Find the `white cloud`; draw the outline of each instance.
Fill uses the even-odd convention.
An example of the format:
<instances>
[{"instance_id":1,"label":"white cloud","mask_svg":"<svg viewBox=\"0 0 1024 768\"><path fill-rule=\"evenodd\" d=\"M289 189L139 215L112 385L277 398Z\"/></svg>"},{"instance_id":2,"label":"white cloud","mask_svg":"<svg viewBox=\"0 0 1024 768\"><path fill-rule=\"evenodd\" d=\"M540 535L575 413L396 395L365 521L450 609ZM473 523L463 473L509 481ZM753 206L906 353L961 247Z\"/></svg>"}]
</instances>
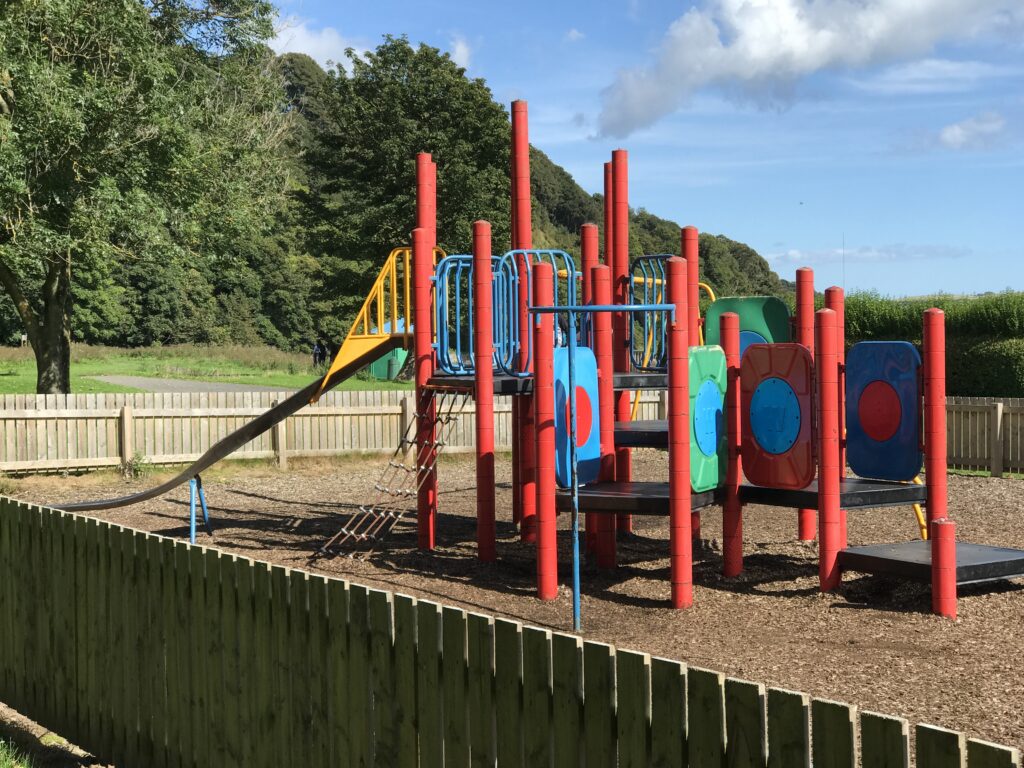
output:
<instances>
[{"instance_id":1,"label":"white cloud","mask_svg":"<svg viewBox=\"0 0 1024 768\"><path fill-rule=\"evenodd\" d=\"M284 19L282 25L276 32L274 37L270 42L270 47L278 54L289 52L305 53L318 62L321 66L326 67L332 62L344 65L347 61L345 57L345 51L349 46L361 51L365 48L352 40L344 38L336 28L332 27L315 28L310 21L293 16Z\"/></svg>"},{"instance_id":2,"label":"white cloud","mask_svg":"<svg viewBox=\"0 0 1024 768\"><path fill-rule=\"evenodd\" d=\"M944 127L938 132L938 141L943 147L954 150L984 148L991 145L1005 129L1006 122L1002 115L995 112L987 112Z\"/></svg>"},{"instance_id":3,"label":"white cloud","mask_svg":"<svg viewBox=\"0 0 1024 768\"><path fill-rule=\"evenodd\" d=\"M570 28L566 33L564 37L565 41L572 43L577 42L585 38L585 34L579 30L575 28Z\"/></svg>"},{"instance_id":4,"label":"white cloud","mask_svg":"<svg viewBox=\"0 0 1024 768\"><path fill-rule=\"evenodd\" d=\"M872 77L850 81L854 86L865 91L894 95L960 92L969 90L984 80L1021 75L1022 70L1013 68L998 66L979 61L956 61L944 59L928 58L919 61L893 66Z\"/></svg>"},{"instance_id":5,"label":"white cloud","mask_svg":"<svg viewBox=\"0 0 1024 768\"><path fill-rule=\"evenodd\" d=\"M604 91L599 131L605 136L624 137L651 124L682 106L693 92L712 84L736 89L757 100L780 102L791 96L793 87L809 75L828 70L860 70L929 54L939 42L970 39L991 30L1006 35L1007 27L1021 23L1020 0L704 0L671 23L648 66L620 71L612 84Z\"/></svg>"},{"instance_id":6,"label":"white cloud","mask_svg":"<svg viewBox=\"0 0 1024 768\"><path fill-rule=\"evenodd\" d=\"M463 36L456 34L451 39L450 43L451 49L450 54L453 61L459 66L463 68L469 68L472 55L472 51L469 43Z\"/></svg>"},{"instance_id":7,"label":"white cloud","mask_svg":"<svg viewBox=\"0 0 1024 768\"><path fill-rule=\"evenodd\" d=\"M896 243L891 245L819 249L815 250L791 249L766 255L766 259L773 263L791 265L816 265L840 263L844 261L850 263L877 263L966 258L972 254L971 248L942 245Z\"/></svg>"}]
</instances>

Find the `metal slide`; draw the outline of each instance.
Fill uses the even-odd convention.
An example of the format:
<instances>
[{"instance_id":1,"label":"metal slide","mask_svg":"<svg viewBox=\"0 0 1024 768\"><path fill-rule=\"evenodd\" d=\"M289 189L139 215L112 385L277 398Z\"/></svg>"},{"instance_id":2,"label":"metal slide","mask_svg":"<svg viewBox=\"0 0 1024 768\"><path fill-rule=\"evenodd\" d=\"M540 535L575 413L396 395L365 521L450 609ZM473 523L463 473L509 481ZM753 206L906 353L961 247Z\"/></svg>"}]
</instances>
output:
<instances>
[{"instance_id":1,"label":"metal slide","mask_svg":"<svg viewBox=\"0 0 1024 768\"><path fill-rule=\"evenodd\" d=\"M258 417L220 440L191 465L177 475L162 484L138 493L117 498L51 505L55 508L73 512L84 512L128 506L155 498L183 484L268 430L281 421L308 405L313 397L338 385L361 368L401 345L400 339L395 338L381 344L372 351L354 359L346 366L335 371L325 386L319 378Z\"/></svg>"},{"instance_id":2,"label":"metal slide","mask_svg":"<svg viewBox=\"0 0 1024 768\"><path fill-rule=\"evenodd\" d=\"M392 350L412 344L412 285L411 248L395 248L390 254L326 375L318 379L234 432L221 439L191 465L174 477L158 486L139 493L117 498L53 505L65 511L83 512L123 507L155 498L188 481L318 398L326 391L336 386L362 368ZM445 254L439 249L435 249L434 259Z\"/></svg>"}]
</instances>

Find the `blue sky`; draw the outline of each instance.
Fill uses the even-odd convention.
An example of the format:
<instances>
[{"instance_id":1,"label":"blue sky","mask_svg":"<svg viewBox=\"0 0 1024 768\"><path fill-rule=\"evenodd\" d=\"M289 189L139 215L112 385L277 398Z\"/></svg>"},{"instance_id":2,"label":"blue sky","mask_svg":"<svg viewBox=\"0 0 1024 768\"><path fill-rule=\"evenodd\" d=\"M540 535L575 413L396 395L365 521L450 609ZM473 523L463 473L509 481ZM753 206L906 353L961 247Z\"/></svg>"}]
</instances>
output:
<instances>
[{"instance_id":1,"label":"blue sky","mask_svg":"<svg viewBox=\"0 0 1024 768\"><path fill-rule=\"evenodd\" d=\"M750 244L789 280L798 266L813 266L819 288L834 284L896 296L1024 288L1024 0L705 0L696 3L641 0L478 2L281 0L277 50L304 50L322 63L342 59L346 46L364 50L378 44L384 34L401 34L451 52L471 76L485 78L498 101L529 100L531 140L591 191L601 191L603 163L617 146L630 150L630 204L665 217Z\"/></svg>"}]
</instances>

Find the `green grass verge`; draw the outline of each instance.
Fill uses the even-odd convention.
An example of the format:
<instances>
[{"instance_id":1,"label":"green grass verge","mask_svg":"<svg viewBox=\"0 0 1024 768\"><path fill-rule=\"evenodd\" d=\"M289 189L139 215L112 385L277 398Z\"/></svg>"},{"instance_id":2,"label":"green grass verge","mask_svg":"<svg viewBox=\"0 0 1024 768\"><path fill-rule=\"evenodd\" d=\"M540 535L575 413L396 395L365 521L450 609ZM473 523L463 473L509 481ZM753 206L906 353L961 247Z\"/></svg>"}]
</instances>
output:
<instances>
[{"instance_id":1,"label":"green grass verge","mask_svg":"<svg viewBox=\"0 0 1024 768\"><path fill-rule=\"evenodd\" d=\"M0 768L31 768L33 764L31 760L24 755L17 748L5 741L0 741Z\"/></svg>"},{"instance_id":2,"label":"green grass verge","mask_svg":"<svg viewBox=\"0 0 1024 768\"><path fill-rule=\"evenodd\" d=\"M308 356L265 347L207 347L184 345L138 349L123 349L74 345L72 352L72 392L128 392L137 390L101 381L93 377L103 375L138 376L278 387L284 390L301 389L323 372L312 368ZM0 349L0 394L29 394L35 391L35 362L30 349ZM409 389L412 385L407 382L380 381L357 375L342 383L338 388L349 390L388 389Z\"/></svg>"}]
</instances>

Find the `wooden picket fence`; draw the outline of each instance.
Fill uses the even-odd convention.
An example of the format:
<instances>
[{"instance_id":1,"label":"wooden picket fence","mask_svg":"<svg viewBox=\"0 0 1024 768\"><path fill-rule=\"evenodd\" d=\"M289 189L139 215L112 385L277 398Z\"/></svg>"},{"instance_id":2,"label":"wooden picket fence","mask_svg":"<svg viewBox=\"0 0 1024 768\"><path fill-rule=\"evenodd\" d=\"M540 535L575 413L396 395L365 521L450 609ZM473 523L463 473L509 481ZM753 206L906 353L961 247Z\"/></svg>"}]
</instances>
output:
<instances>
[{"instance_id":1,"label":"wooden picket fence","mask_svg":"<svg viewBox=\"0 0 1024 768\"><path fill-rule=\"evenodd\" d=\"M719 673L563 634L253 560L56 510L0 498L0 700L93 753L102 762L122 766L364 766L635 767L658 766L792 768L910 767L910 725L903 719L856 711L857 707L725 677ZM921 768L1021 768L1019 752L925 724L914 728L914 764Z\"/></svg>"},{"instance_id":2,"label":"wooden picket fence","mask_svg":"<svg viewBox=\"0 0 1024 768\"><path fill-rule=\"evenodd\" d=\"M88 394L60 396L0 395L0 471L18 473L76 470L124 465L139 455L151 464L179 464L193 461L211 445L291 393L283 392ZM318 404L309 406L232 455L233 459L274 458L283 465L289 456L330 456L353 452L393 452L415 411L411 391L347 391L327 393ZM952 468L990 471L997 476L1005 471L1024 472L1024 399L950 398L948 404L949 463ZM449 437L451 452L473 450L475 424L475 405L470 402ZM495 398L496 448L507 451L511 446L511 404L509 398ZM665 418L665 392L642 392L638 419Z\"/></svg>"}]
</instances>

